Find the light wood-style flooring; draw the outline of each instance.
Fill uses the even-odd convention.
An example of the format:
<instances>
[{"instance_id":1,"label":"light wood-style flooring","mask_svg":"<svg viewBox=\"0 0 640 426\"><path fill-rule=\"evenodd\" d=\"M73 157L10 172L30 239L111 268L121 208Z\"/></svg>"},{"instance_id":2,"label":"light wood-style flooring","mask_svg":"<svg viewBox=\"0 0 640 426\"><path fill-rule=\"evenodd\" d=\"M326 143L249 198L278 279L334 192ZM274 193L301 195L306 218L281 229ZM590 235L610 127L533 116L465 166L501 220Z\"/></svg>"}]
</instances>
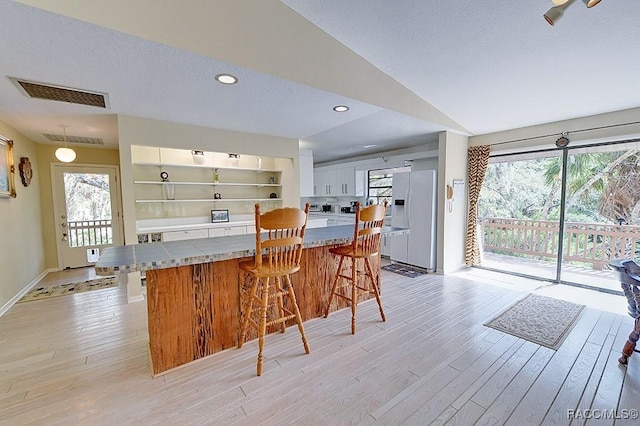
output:
<instances>
[{"instance_id":1,"label":"light wood-style flooring","mask_svg":"<svg viewBox=\"0 0 640 426\"><path fill-rule=\"evenodd\" d=\"M627 368L619 367L617 357L633 326L631 317L587 307L575 328L557 352L483 326L485 322L525 295L522 291L491 284L491 277L472 280L463 275L426 275L413 279L383 271L383 301L388 321L381 323L375 300L358 305L358 332L351 336L349 309L304 323L312 352L305 356L298 330L293 326L284 334L271 335L266 339L264 375L255 376L257 342L224 351L152 380L149 362L145 303L126 304L125 288L115 288L16 304L0 320L0 424L77 425L143 425L239 424L244 425L425 424L492 425L585 424L585 418L570 420L568 409L617 410L617 415L640 407L640 354L633 355ZM588 424L638 425L638 419L593 419ZM51 274L50 280L72 280L73 271L58 276Z\"/></svg>"}]
</instances>

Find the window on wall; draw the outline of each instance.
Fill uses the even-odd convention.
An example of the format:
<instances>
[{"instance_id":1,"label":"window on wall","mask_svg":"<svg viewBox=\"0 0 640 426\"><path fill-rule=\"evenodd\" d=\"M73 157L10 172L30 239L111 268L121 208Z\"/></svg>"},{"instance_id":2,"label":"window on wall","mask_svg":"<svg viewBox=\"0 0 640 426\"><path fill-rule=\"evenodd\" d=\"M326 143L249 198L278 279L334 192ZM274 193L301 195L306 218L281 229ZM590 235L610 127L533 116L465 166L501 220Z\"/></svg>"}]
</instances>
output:
<instances>
[{"instance_id":1,"label":"window on wall","mask_svg":"<svg viewBox=\"0 0 640 426\"><path fill-rule=\"evenodd\" d=\"M395 168L374 170L369 170L368 175L368 192L367 205L376 204L382 204L387 200L388 206L392 205L392 196L393 174L400 172L406 172L410 171L410 167L403 167L399 168Z\"/></svg>"}]
</instances>

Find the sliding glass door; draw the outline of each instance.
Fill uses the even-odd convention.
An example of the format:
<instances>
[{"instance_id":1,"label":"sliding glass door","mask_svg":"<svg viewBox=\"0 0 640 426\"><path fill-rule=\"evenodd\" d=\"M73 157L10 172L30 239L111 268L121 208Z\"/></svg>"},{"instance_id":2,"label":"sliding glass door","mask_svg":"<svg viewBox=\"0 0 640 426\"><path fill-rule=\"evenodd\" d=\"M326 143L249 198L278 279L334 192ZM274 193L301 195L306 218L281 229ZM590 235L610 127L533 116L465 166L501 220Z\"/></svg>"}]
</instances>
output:
<instances>
[{"instance_id":1,"label":"sliding glass door","mask_svg":"<svg viewBox=\"0 0 640 426\"><path fill-rule=\"evenodd\" d=\"M607 266L613 258L631 258L640 262L640 143L607 144L497 156L491 158L479 200L479 236L483 254L481 267L611 292L620 292L620 286Z\"/></svg>"},{"instance_id":2,"label":"sliding glass door","mask_svg":"<svg viewBox=\"0 0 640 426\"><path fill-rule=\"evenodd\" d=\"M479 201L479 216L478 223L483 267L518 274L535 276L545 279L552 280L556 278L558 250L562 164L562 153L557 151L491 157Z\"/></svg>"},{"instance_id":3,"label":"sliding glass door","mask_svg":"<svg viewBox=\"0 0 640 426\"><path fill-rule=\"evenodd\" d=\"M567 167L566 199L564 203L565 217L563 259L560 280L582 286L594 287L607 291L620 291L620 283L615 280L608 267L609 261L614 258L631 258L637 261L640 235L640 151L637 142L618 145L606 145L568 150Z\"/></svg>"}]
</instances>

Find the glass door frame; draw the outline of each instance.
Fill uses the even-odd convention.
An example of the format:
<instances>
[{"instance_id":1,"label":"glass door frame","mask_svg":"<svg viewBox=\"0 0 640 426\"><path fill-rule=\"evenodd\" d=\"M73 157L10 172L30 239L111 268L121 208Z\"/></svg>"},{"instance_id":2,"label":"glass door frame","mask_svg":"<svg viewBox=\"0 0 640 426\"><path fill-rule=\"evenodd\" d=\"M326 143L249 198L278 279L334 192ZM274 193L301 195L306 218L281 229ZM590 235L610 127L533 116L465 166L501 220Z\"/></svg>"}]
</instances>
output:
<instances>
[{"instance_id":1,"label":"glass door frame","mask_svg":"<svg viewBox=\"0 0 640 426\"><path fill-rule=\"evenodd\" d=\"M64 270L66 265L61 247L61 241L63 238L63 233L62 229L59 225L61 215L66 213L61 211L60 201L66 205L66 197L64 193L64 182L60 188L60 182L57 182L58 174L63 177L65 172L80 173L84 172L93 173L102 170L107 174L113 174L114 180L112 183L111 193L112 217L111 221L112 235L112 246L122 245L124 241L124 233L119 168L117 165L100 164L75 164L57 163L53 162L51 165L51 181L53 200L53 218L55 245L58 270ZM84 266L92 266L90 262Z\"/></svg>"},{"instance_id":2,"label":"glass door frame","mask_svg":"<svg viewBox=\"0 0 640 426\"><path fill-rule=\"evenodd\" d=\"M533 278L537 280L548 282L563 284L576 287L585 288L612 294L623 295L622 291L611 290L569 281L562 280L562 272L564 252L565 226L567 189L568 159L571 151L576 150L599 147L621 145L640 142L640 138L632 138L623 140L585 144L580 144L558 148L550 148L535 150L520 151L494 155L489 157L510 157L537 153L562 151L562 167L561 180L560 211L558 227L558 242L556 262L556 271L555 278L547 278L493 268L485 267L481 265L475 267L482 269L508 274L525 278Z\"/></svg>"}]
</instances>

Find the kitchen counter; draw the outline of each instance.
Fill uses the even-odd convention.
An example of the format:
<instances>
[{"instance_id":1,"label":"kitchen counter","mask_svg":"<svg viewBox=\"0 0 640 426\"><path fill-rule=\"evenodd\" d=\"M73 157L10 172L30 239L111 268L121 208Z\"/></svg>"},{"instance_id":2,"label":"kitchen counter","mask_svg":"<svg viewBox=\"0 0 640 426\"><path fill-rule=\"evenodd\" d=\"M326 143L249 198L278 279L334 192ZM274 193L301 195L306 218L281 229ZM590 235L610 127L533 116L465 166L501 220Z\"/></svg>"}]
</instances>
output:
<instances>
[{"instance_id":1,"label":"kitchen counter","mask_svg":"<svg viewBox=\"0 0 640 426\"><path fill-rule=\"evenodd\" d=\"M252 259L255 254L255 235L237 235L220 237L111 247L104 250L95 267L97 275L146 271L147 305L149 347L153 377L239 344L241 312L245 295L241 290L249 277L239 267L240 262ZM330 248L350 242L353 237L353 224L310 229L306 230L300 270L291 276L292 284L296 289L298 305L303 321L323 316L336 267L336 257L329 252ZM397 235L407 233L407 229L384 227L383 235ZM347 302L338 298L331 308L337 310L347 306ZM254 330L245 337L247 341L256 338ZM268 332L278 332L280 327L271 327Z\"/></svg>"},{"instance_id":2,"label":"kitchen counter","mask_svg":"<svg viewBox=\"0 0 640 426\"><path fill-rule=\"evenodd\" d=\"M230 236L179 241L162 242L111 247L103 250L98 261L95 266L96 275L110 275L167 268L255 256L255 235L251 234ZM353 225L342 225L308 229L305 233L304 247L309 248L348 243L353 237ZM401 228L384 227L382 235L400 235L409 231Z\"/></svg>"}]
</instances>

